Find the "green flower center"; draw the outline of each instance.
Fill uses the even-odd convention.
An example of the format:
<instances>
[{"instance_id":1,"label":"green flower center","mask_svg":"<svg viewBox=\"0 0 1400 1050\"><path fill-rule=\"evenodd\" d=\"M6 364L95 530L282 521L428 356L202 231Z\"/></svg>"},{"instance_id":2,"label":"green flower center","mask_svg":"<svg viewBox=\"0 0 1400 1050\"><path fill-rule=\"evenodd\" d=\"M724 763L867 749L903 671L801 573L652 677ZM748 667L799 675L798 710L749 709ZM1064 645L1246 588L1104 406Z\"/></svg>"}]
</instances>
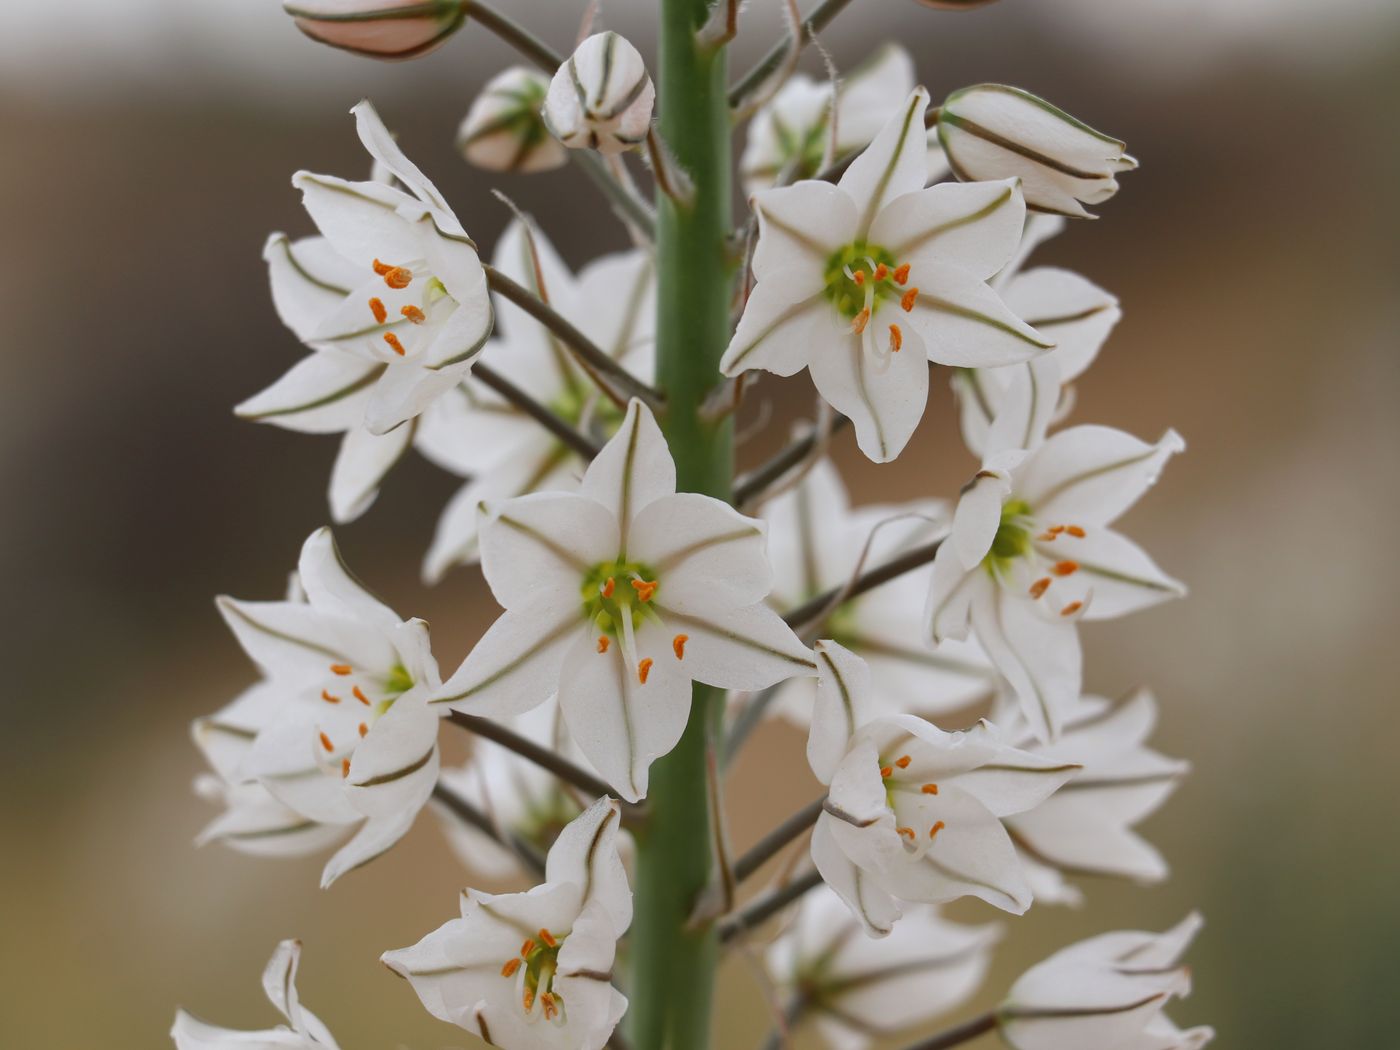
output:
<instances>
[{"instance_id":1,"label":"green flower center","mask_svg":"<svg viewBox=\"0 0 1400 1050\"><path fill-rule=\"evenodd\" d=\"M1030 553L1032 545L1032 525L1031 508L1024 500L1014 499L1004 504L998 528L985 561L989 569L994 572L1014 560Z\"/></svg>"},{"instance_id":2,"label":"green flower center","mask_svg":"<svg viewBox=\"0 0 1400 1050\"><path fill-rule=\"evenodd\" d=\"M567 935L555 935L543 927L537 935L526 939L518 956L507 961L500 972L503 977L513 979L523 970L521 1006L528 1015L538 1004L545 1019L551 1021L562 1019L563 997L553 990L553 978L557 970L559 953Z\"/></svg>"},{"instance_id":3,"label":"green flower center","mask_svg":"<svg viewBox=\"0 0 1400 1050\"><path fill-rule=\"evenodd\" d=\"M880 246L858 240L836 251L828 258L824 272L825 284L823 294L843 318L853 320L868 307L872 316L885 299L900 300L904 293L898 276L907 278L907 269L901 268L889 251Z\"/></svg>"},{"instance_id":4,"label":"green flower center","mask_svg":"<svg viewBox=\"0 0 1400 1050\"><path fill-rule=\"evenodd\" d=\"M602 635L616 639L619 631L624 629L624 617L629 617L634 631L650 613L649 607L659 587L655 571L641 563L621 560L614 560L597 564L585 574L581 587L584 614Z\"/></svg>"}]
</instances>

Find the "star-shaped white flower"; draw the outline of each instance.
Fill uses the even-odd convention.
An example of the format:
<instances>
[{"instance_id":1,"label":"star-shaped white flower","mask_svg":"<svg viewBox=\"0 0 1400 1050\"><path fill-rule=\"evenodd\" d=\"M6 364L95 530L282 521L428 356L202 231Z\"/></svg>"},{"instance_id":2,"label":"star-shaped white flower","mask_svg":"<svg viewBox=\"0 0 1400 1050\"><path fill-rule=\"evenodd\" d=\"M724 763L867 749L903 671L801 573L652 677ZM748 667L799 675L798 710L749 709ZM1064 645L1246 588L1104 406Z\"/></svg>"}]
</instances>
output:
<instances>
[{"instance_id":1,"label":"star-shaped white flower","mask_svg":"<svg viewBox=\"0 0 1400 1050\"><path fill-rule=\"evenodd\" d=\"M1159 852L1132 828L1159 808L1189 771L1189 763L1164 756L1145 745L1156 723L1157 705L1150 691L1140 690L1116 703L1097 697L1086 697L1074 706L1066 718L1060 738L1054 744L1040 744L1026 727L1014 697L1001 702L996 716L1010 740L1028 752L1056 760L1082 764L1083 772L1042 805L1006 820L1038 901L1076 905L1082 902L1082 893L1066 879L1067 875L1091 874L1127 878L1147 885L1165 880L1169 868Z\"/></svg>"},{"instance_id":2,"label":"star-shaped white flower","mask_svg":"<svg viewBox=\"0 0 1400 1050\"><path fill-rule=\"evenodd\" d=\"M884 463L899 454L922 416L927 399L928 361L964 367L988 367L1025 361L1054 345L1020 320L985 283L1009 261L1021 237L1025 207L1016 181L926 186L927 170L923 124L928 94L918 88L835 185L813 180L759 193L752 199L760 230L752 266L757 282L720 366L727 376L758 368L787 376L807 367L821 396L854 422L860 448L873 460Z\"/></svg>"},{"instance_id":3,"label":"star-shaped white flower","mask_svg":"<svg viewBox=\"0 0 1400 1050\"><path fill-rule=\"evenodd\" d=\"M296 984L296 978L301 952L301 942L287 939L277 946L263 974L262 983L267 998L290 1025L259 1031L234 1030L208 1024L199 1020L182 1010L178 1011L170 1034L177 1050L270 1050L275 1047L293 1050L338 1050L336 1041L317 1016L300 1005Z\"/></svg>"},{"instance_id":4,"label":"star-shaped white flower","mask_svg":"<svg viewBox=\"0 0 1400 1050\"><path fill-rule=\"evenodd\" d=\"M650 411L634 400L620 429L588 467L578 493L536 493L489 508L481 530L482 569L496 599L506 609L433 700L476 715L505 718L535 707L555 691L573 739L601 774L629 801L645 796L649 763L675 746L687 724L693 681L724 688L753 690L814 670L811 653L764 601L772 585L763 525L710 496L675 492L675 466L665 441Z\"/></svg>"},{"instance_id":5,"label":"star-shaped white flower","mask_svg":"<svg viewBox=\"0 0 1400 1050\"><path fill-rule=\"evenodd\" d=\"M320 529L305 542L297 570L308 601L247 602L221 597L217 602L227 624L266 677L256 697L262 723L253 727L246 696L202 724L201 734L254 735L237 779L259 781L277 801L309 820L328 825L361 825L356 835L329 860L322 875L323 886L389 849L408 829L436 783L439 761L437 738L439 715L426 701L441 683L423 620L402 621L346 570L328 529Z\"/></svg>"},{"instance_id":6,"label":"star-shaped white flower","mask_svg":"<svg viewBox=\"0 0 1400 1050\"><path fill-rule=\"evenodd\" d=\"M1190 994L1190 971L1178 961L1202 925L1200 916L1193 913L1165 933L1119 932L1101 935L1066 948L1028 970L1013 986L997 1013L1001 1035L1014 1050L1198 1050L1213 1039L1214 1031L1205 1025L1182 1031L1162 1013L1170 999Z\"/></svg>"},{"instance_id":7,"label":"star-shaped white flower","mask_svg":"<svg viewBox=\"0 0 1400 1050\"><path fill-rule=\"evenodd\" d=\"M478 556L479 504L536 492L576 490L585 465L576 452L478 380L470 377L423 416L417 437L418 450L441 467L470 479L446 505L424 563L424 578L436 583L451 567L476 563ZM655 267L649 253L635 250L600 256L574 275L543 234L512 221L496 245L492 265L545 300L614 359L643 381L650 380L655 324ZM501 298L496 304L497 325L481 359L576 429L595 436L611 437L623 417L545 327L514 304Z\"/></svg>"},{"instance_id":8,"label":"star-shaped white flower","mask_svg":"<svg viewBox=\"0 0 1400 1050\"><path fill-rule=\"evenodd\" d=\"M505 1050L598 1050L604 1046L626 1009L627 1001L611 984L616 944L632 919L632 896L617 848L619 816L617 803L603 797L565 828L548 855L544 883L527 892L495 895L468 889L461 896L461 918L452 920L410 948L385 953L383 962L410 982L429 1012Z\"/></svg>"},{"instance_id":9,"label":"star-shaped white flower","mask_svg":"<svg viewBox=\"0 0 1400 1050\"><path fill-rule=\"evenodd\" d=\"M361 423L369 436L385 435L419 414L466 375L491 331L492 313L485 277L475 246L437 189L400 150L368 101L354 107L359 136L369 152L407 191L376 181L356 182L302 171L292 178L324 239L293 244L275 234L266 247L277 305L284 320L314 351L273 385L236 407L240 416L312 432L347 431ZM376 454L391 462L408 444L408 437Z\"/></svg>"},{"instance_id":10,"label":"star-shaped white flower","mask_svg":"<svg viewBox=\"0 0 1400 1050\"><path fill-rule=\"evenodd\" d=\"M901 553L947 534L950 518L946 505L929 499L900 505L870 505L852 509L843 481L830 459L822 459L794 486L766 504L760 513L769 530L769 557L775 574L771 603L784 612L851 580L869 541L864 567L867 571ZM863 658L872 668L874 715L913 713L930 716L951 711L993 691L998 676L974 641L952 644L936 653L929 651L919 623L927 588L920 575L909 573L841 604L811 633L830 638ZM772 709L802 727L809 725L815 697L816 681L808 676L783 683Z\"/></svg>"},{"instance_id":11,"label":"star-shaped white flower","mask_svg":"<svg viewBox=\"0 0 1400 1050\"><path fill-rule=\"evenodd\" d=\"M1010 747L986 720L964 732L948 733L913 715L898 715L868 720L870 683L865 663L833 642L818 642L819 689L807 755L816 778L828 786L828 798L812 834L811 855L825 882L839 894L873 937L887 935L902 912L898 901L940 903L971 895L1019 915L1033 899L1002 819L1040 804L1079 770L1078 765L1047 759Z\"/></svg>"},{"instance_id":12,"label":"star-shaped white flower","mask_svg":"<svg viewBox=\"0 0 1400 1050\"><path fill-rule=\"evenodd\" d=\"M1173 430L1153 446L1112 427L1080 426L1057 432L1033 452L1009 451L994 453L962 493L951 534L935 558L924 622L935 647L945 639L965 640L970 627L1018 698L1031 729L1042 741L1055 739L1065 712L1081 693L1081 652L1076 625L1079 618L1110 619L1184 594L1184 586L1163 574L1144 551L1109 526L1151 487L1167 459L1185 446Z\"/></svg>"},{"instance_id":13,"label":"star-shaped white flower","mask_svg":"<svg viewBox=\"0 0 1400 1050\"><path fill-rule=\"evenodd\" d=\"M779 987L803 998L825 1043L835 1050L865 1050L878 1038L891 1036L952 1010L975 994L986 976L992 946L1001 934L996 926L969 927L944 920L934 906L911 909L888 937L878 941L867 937L840 897L822 886L805 896L793 922L771 946L766 956L767 968Z\"/></svg>"},{"instance_id":14,"label":"star-shaped white flower","mask_svg":"<svg viewBox=\"0 0 1400 1050\"><path fill-rule=\"evenodd\" d=\"M906 50L895 44L886 44L842 78L836 91L835 126L832 121L832 85L799 73L789 77L774 97L757 111L749 123L745 148L739 165L746 192L752 194L771 187L781 175L788 182L815 176L829 151L834 161L868 145L908 96L915 86L914 62ZM929 166L927 181L937 181L949 173L935 130L926 134Z\"/></svg>"}]
</instances>

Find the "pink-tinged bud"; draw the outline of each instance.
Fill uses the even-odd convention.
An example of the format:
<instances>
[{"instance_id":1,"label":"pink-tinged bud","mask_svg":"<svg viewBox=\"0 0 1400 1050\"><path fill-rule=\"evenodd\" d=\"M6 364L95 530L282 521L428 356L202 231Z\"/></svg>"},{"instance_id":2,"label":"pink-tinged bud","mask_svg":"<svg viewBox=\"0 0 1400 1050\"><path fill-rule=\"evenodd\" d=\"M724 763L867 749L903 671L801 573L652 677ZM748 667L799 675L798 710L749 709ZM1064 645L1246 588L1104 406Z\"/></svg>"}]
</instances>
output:
<instances>
[{"instance_id":1,"label":"pink-tinged bud","mask_svg":"<svg viewBox=\"0 0 1400 1050\"><path fill-rule=\"evenodd\" d=\"M465 19L464 5L458 0L286 0L284 10L293 17L298 28L312 39L337 48L380 59L404 59L416 57L434 49L462 25Z\"/></svg>"}]
</instances>

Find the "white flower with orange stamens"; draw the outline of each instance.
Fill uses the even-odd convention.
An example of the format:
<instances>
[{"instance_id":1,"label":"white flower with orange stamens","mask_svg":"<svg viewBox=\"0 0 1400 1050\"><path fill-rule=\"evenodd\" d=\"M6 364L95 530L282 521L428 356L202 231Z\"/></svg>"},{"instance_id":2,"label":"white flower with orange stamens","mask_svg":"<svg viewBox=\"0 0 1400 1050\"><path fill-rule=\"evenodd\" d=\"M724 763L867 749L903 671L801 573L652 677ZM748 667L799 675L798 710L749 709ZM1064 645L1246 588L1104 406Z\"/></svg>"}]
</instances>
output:
<instances>
[{"instance_id":1,"label":"white flower with orange stamens","mask_svg":"<svg viewBox=\"0 0 1400 1050\"><path fill-rule=\"evenodd\" d=\"M617 941L632 922L632 896L617 848L619 811L616 803L604 797L568 825L548 853L544 882L527 892L495 895L468 889L461 896L461 918L452 920L410 948L384 953L383 963L409 981L430 1013L506 1050L601 1050L626 1010L627 1000L611 983Z\"/></svg>"},{"instance_id":2,"label":"white flower with orange stamens","mask_svg":"<svg viewBox=\"0 0 1400 1050\"><path fill-rule=\"evenodd\" d=\"M182 1010L178 1011L170 1034L177 1050L256 1050L276 1047L291 1050L337 1050L337 1044L330 1032L315 1014L301 1006L296 986L296 979L302 946L298 940L285 940L278 945L264 971L262 979L263 989L269 1000L290 1025L259 1031L234 1030L204 1023Z\"/></svg>"},{"instance_id":3,"label":"white flower with orange stamens","mask_svg":"<svg viewBox=\"0 0 1400 1050\"><path fill-rule=\"evenodd\" d=\"M1076 905L1082 902L1082 893L1065 877L1088 874L1130 879L1143 885L1164 881L1169 868L1159 852L1132 828L1159 808L1189 771L1189 763L1164 756L1145 745L1156 723L1157 705L1150 691L1140 690L1116 703L1097 697L1085 697L1067 713L1061 737L1053 744L1040 744L1026 727L1014 698L1002 698L994 717L1018 747L1043 757L1076 762L1085 768L1077 778L1036 808L1006 820L1038 901Z\"/></svg>"},{"instance_id":4,"label":"white flower with orange stamens","mask_svg":"<svg viewBox=\"0 0 1400 1050\"><path fill-rule=\"evenodd\" d=\"M234 778L257 781L281 804L318 824L360 827L356 835L329 860L322 874L323 886L386 851L406 832L436 784L439 762L437 740L439 715L426 701L441 681L430 650L427 626L422 620L402 621L346 570L329 529L320 529L307 539L297 568L307 601L250 602L221 597L217 602L225 621L266 678L258 698L261 725L246 719L246 706L226 718L222 711L199 725L202 735L225 734L252 741Z\"/></svg>"},{"instance_id":5,"label":"white flower with orange stamens","mask_svg":"<svg viewBox=\"0 0 1400 1050\"><path fill-rule=\"evenodd\" d=\"M1215 1032L1205 1025L1182 1031L1162 1012L1171 998L1188 996L1191 987L1190 970L1178 961L1203 924L1199 915L1193 913L1172 929L1159 934L1143 932L1115 932L1094 937L1066 948L1031 968L1016 981L997 1011L998 1028L1007 1044L1017 1050L1199 1050L1212 1040Z\"/></svg>"},{"instance_id":6,"label":"white flower with orange stamens","mask_svg":"<svg viewBox=\"0 0 1400 1050\"><path fill-rule=\"evenodd\" d=\"M435 583L454 566L474 564L478 558L478 505L532 492L575 490L586 465L576 451L479 381L470 377L423 415L415 440L419 451L441 467L469 479L445 507L423 564L424 579ZM504 230L491 259L498 270L539 296L639 379L650 380L655 326L654 264L648 252L636 250L603 255L573 274L544 235L515 220ZM545 327L507 299L496 300L497 325L480 359L573 427L598 439L610 437L623 417Z\"/></svg>"},{"instance_id":7,"label":"white flower with orange stamens","mask_svg":"<svg viewBox=\"0 0 1400 1050\"><path fill-rule=\"evenodd\" d=\"M991 948L1001 934L997 926L963 926L943 919L934 905L910 909L887 937L878 941L867 937L838 895L821 886L804 897L794 920L766 953L767 968L777 985L802 1005L794 1020L799 1023L810 1016L826 1044L836 1050L866 1050L877 1038L888 1037L937 1017L967 1001L982 986L990 961Z\"/></svg>"},{"instance_id":8,"label":"white flower with orange stamens","mask_svg":"<svg viewBox=\"0 0 1400 1050\"><path fill-rule=\"evenodd\" d=\"M593 149L608 156L636 148L648 135L656 92L641 55L631 43L615 32L607 31L587 37L551 79L542 110L545 125L566 147Z\"/></svg>"},{"instance_id":9,"label":"white flower with orange stamens","mask_svg":"<svg viewBox=\"0 0 1400 1050\"><path fill-rule=\"evenodd\" d=\"M300 171L292 180L325 240L297 250L275 236L266 249L272 267L275 299L284 319L314 351L274 384L237 407L239 416L312 432L349 430L362 421L368 436L386 435L420 413L463 379L490 334L492 313L484 272L475 247L437 189L402 153L368 101L353 108L361 140L369 152L407 191L375 181L356 182ZM411 434L382 454L390 462L406 447Z\"/></svg>"},{"instance_id":10,"label":"white flower with orange stamens","mask_svg":"<svg viewBox=\"0 0 1400 1050\"><path fill-rule=\"evenodd\" d=\"M1003 820L1040 804L1080 770L1078 765L1037 756L1009 746L985 720L965 732L948 733L913 715L899 715L866 720L871 707L869 671L863 661L831 641L817 645L818 697L807 752L812 770L829 792L813 833L810 854L825 882L838 893L873 937L887 935L901 914L900 901L940 903L971 895L1012 913L1023 913L1033 900Z\"/></svg>"},{"instance_id":11,"label":"white flower with orange stamens","mask_svg":"<svg viewBox=\"0 0 1400 1050\"><path fill-rule=\"evenodd\" d=\"M775 580L770 603L786 612L826 592L843 587L862 566L867 571L906 551L946 535L951 521L948 506L933 500L852 508L844 484L832 461L824 458L816 463L800 482L763 506L761 516L768 528L770 557ZM937 653L929 652L919 623L927 586L918 574L906 573L871 591L836 605L811 633L835 640L867 661L873 674L875 714L915 713L926 716L945 713L994 693L998 676L974 640ZM796 678L780 685L772 710L803 727L810 723L816 687L815 678Z\"/></svg>"},{"instance_id":12,"label":"white flower with orange stamens","mask_svg":"<svg viewBox=\"0 0 1400 1050\"><path fill-rule=\"evenodd\" d=\"M835 185L815 180L757 193L752 202L760 227L752 268L758 280L720 365L726 376L760 368L787 377L807 367L821 396L853 421L861 450L875 462L891 461L902 450L923 414L927 399L928 361L964 367L988 367L1024 362L1054 345L1019 319L985 283L1009 261L1023 233L1024 204L1016 181L925 186L928 171L923 126L928 93L916 90Z\"/></svg>"},{"instance_id":13,"label":"white flower with orange stamens","mask_svg":"<svg viewBox=\"0 0 1400 1050\"><path fill-rule=\"evenodd\" d=\"M506 718L537 706L555 691L572 737L597 770L627 800L645 796L650 762L674 748L688 720L693 682L734 689L761 689L794 675L815 673L811 653L764 600L772 586L763 525L713 497L675 491L675 465L651 412L634 399L620 429L588 467L578 493L535 493L486 508L480 532L483 571L496 599L506 609L432 701L472 714Z\"/></svg>"},{"instance_id":14,"label":"white flower with orange stamens","mask_svg":"<svg viewBox=\"0 0 1400 1050\"><path fill-rule=\"evenodd\" d=\"M1168 458L1185 447L1173 430L1153 446L1114 428L1082 425L1056 433L1031 453L1018 450L995 452L963 491L950 536L936 555L924 617L925 630L936 648L945 639L964 640L972 630L1016 695L1032 732L1042 741L1054 740L1067 710L1080 696L1082 675L1077 620L1113 618L1184 594L1184 586L1163 574L1144 551L1109 526L1151 487Z\"/></svg>"}]
</instances>

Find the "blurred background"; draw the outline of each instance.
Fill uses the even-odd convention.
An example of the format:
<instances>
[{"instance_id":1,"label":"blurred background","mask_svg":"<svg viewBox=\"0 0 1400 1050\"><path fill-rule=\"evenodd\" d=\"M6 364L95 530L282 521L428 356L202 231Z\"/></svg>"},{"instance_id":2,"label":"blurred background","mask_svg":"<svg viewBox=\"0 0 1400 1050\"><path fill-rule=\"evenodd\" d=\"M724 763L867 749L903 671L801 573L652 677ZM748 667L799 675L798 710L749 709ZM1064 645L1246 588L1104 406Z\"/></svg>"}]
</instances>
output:
<instances>
[{"instance_id":1,"label":"blurred background","mask_svg":"<svg viewBox=\"0 0 1400 1050\"><path fill-rule=\"evenodd\" d=\"M509 217L486 190L498 184L534 214L573 265L625 242L571 172L489 179L456 156L451 137L479 84L515 57L473 25L424 61L385 66L311 45L270 0L0 0L0 317L0 613L7 671L0 767L0 1046L161 1047L176 1005L238 1028L272 1023L257 977L277 939L304 938L302 997L353 1047L464 1048L474 1040L432 1019L376 959L446 921L466 876L427 813L396 851L324 893L315 888L321 860L265 862L190 842L211 812L189 790L201 764L186 727L249 683L254 673L214 613L211 596L277 597L305 535L328 518L323 495L336 442L237 422L230 407L280 374L299 351L272 311L259 252L266 232L310 230L287 178L299 167L360 178L367 166L345 110L368 95L485 248ZM1128 520L1127 530L1193 589L1191 600L1086 630L1090 687L1109 696L1150 683L1163 705L1157 747L1192 760L1196 772L1144 830L1174 864L1174 879L1156 889L1090 882L1084 910L1033 909L998 953L986 1001L1029 964L1069 940L1118 927L1162 929L1198 905L1209 922L1191 956L1198 991L1171 1011L1181 1023L1215 1023L1221 1047L1325 1048L1400 1046L1400 842L1397 838L1397 585L1389 529L1400 518L1397 221L1400 8L1391 0L1007 0L966 14L929 11L908 0L858 0L822 37L843 68L892 34L913 52L934 97L978 80L1019 83L1126 141L1143 163L1095 223L1079 223L1036 257L1078 270L1120 295L1126 316L1079 390L1077 420L1113 424L1150 438L1175 425L1190 446ZM496 610L475 571L459 571L434 590L418 583L418 562L456 480L413 458L393 472L375 508L338 534L349 562L401 612L431 619L440 663L451 671ZM973 465L958 443L946 384L938 382L922 432L896 465L868 467L844 435L837 456L858 500L953 494ZM811 795L797 735L774 726L734 772L735 790L766 799L735 816L740 847ZM727 967L717 1047L752 1046L768 1020L739 958ZM573 40L585 0L499 0L561 48ZM734 66L745 67L778 33L777 0L752 0ZM652 55L650 3L604 0L603 19ZM811 396L802 377L763 392L800 410Z\"/></svg>"}]
</instances>

